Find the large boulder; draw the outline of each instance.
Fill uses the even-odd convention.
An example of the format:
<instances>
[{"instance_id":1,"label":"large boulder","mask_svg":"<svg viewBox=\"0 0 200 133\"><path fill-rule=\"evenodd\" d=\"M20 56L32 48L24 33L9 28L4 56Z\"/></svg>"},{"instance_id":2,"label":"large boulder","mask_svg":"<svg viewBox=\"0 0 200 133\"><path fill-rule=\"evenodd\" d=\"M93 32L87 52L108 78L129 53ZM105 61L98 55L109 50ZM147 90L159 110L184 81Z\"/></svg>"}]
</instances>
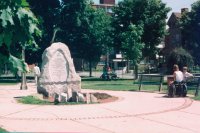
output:
<instances>
[{"instance_id":1,"label":"large boulder","mask_svg":"<svg viewBox=\"0 0 200 133\"><path fill-rule=\"evenodd\" d=\"M56 94L61 95L62 93L66 93L68 99L72 96L72 92L80 92L81 90L81 80L80 76L76 73L72 58L69 50L66 44L58 42L59 43L54 43L43 52L42 58L43 62L42 63L41 75L39 81L38 92L41 93L45 92L45 93L48 97L52 97Z\"/></svg>"}]
</instances>

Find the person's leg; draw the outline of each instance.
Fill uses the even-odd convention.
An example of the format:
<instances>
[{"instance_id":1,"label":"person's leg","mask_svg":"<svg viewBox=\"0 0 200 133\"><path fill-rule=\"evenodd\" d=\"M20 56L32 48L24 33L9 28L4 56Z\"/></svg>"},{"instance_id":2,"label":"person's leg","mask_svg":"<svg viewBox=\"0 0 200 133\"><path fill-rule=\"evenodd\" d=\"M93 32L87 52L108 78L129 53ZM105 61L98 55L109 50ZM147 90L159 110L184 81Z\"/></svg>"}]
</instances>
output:
<instances>
[{"instance_id":1,"label":"person's leg","mask_svg":"<svg viewBox=\"0 0 200 133\"><path fill-rule=\"evenodd\" d=\"M173 94L172 92L172 97L175 97L176 93L176 88L177 90L175 83L173 83L172 86Z\"/></svg>"},{"instance_id":2,"label":"person's leg","mask_svg":"<svg viewBox=\"0 0 200 133\"><path fill-rule=\"evenodd\" d=\"M35 76L35 83L37 87L38 80L38 76Z\"/></svg>"},{"instance_id":3,"label":"person's leg","mask_svg":"<svg viewBox=\"0 0 200 133\"><path fill-rule=\"evenodd\" d=\"M170 97L174 97L175 95L175 89L176 91L174 83L172 83L169 85L168 96Z\"/></svg>"},{"instance_id":4,"label":"person's leg","mask_svg":"<svg viewBox=\"0 0 200 133\"><path fill-rule=\"evenodd\" d=\"M183 92L182 96L185 97L187 94L187 86L185 82L183 85Z\"/></svg>"},{"instance_id":5,"label":"person's leg","mask_svg":"<svg viewBox=\"0 0 200 133\"><path fill-rule=\"evenodd\" d=\"M171 84L168 86L168 97L172 97L172 89L173 91Z\"/></svg>"}]
</instances>

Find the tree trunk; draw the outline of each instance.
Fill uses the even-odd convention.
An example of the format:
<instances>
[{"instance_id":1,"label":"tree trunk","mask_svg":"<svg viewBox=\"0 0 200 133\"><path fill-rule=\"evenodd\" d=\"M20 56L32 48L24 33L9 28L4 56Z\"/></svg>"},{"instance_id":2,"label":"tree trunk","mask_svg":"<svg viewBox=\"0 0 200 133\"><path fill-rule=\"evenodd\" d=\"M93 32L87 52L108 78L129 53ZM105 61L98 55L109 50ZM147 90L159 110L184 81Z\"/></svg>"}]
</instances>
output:
<instances>
[{"instance_id":1,"label":"tree trunk","mask_svg":"<svg viewBox=\"0 0 200 133\"><path fill-rule=\"evenodd\" d=\"M126 61L127 65L127 73L129 73L129 59L127 57L127 63Z\"/></svg>"},{"instance_id":2,"label":"tree trunk","mask_svg":"<svg viewBox=\"0 0 200 133\"><path fill-rule=\"evenodd\" d=\"M92 77L92 63L93 62L89 61L89 76Z\"/></svg>"},{"instance_id":3,"label":"tree trunk","mask_svg":"<svg viewBox=\"0 0 200 133\"><path fill-rule=\"evenodd\" d=\"M135 74L135 80L138 79L138 64L135 64L135 72L134 70Z\"/></svg>"}]
</instances>

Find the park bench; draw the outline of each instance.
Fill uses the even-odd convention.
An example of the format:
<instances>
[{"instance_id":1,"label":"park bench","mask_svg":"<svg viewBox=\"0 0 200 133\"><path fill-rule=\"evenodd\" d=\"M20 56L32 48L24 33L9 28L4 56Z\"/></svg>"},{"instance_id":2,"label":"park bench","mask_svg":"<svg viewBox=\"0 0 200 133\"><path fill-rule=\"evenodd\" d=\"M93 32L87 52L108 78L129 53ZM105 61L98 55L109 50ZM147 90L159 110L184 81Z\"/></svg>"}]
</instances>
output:
<instances>
[{"instance_id":1,"label":"park bench","mask_svg":"<svg viewBox=\"0 0 200 133\"><path fill-rule=\"evenodd\" d=\"M138 81L139 85L139 91L141 91L143 85L158 85L159 87L159 91L161 91L162 87L163 79L163 75L155 74L143 74L139 75L139 83Z\"/></svg>"},{"instance_id":2,"label":"park bench","mask_svg":"<svg viewBox=\"0 0 200 133\"><path fill-rule=\"evenodd\" d=\"M196 96L198 96L198 94L200 86L200 76L199 75L195 75L195 73L193 77L190 77L186 80L187 90L194 90L195 91L194 94ZM170 83L172 80L173 82L173 75L169 75L168 77L167 75L168 87Z\"/></svg>"},{"instance_id":3,"label":"park bench","mask_svg":"<svg viewBox=\"0 0 200 133\"><path fill-rule=\"evenodd\" d=\"M190 90L195 90L195 94L194 92L195 96L198 96L198 94L200 86L200 76L196 75L193 76L195 77L188 78L186 82L187 85L187 89Z\"/></svg>"}]
</instances>

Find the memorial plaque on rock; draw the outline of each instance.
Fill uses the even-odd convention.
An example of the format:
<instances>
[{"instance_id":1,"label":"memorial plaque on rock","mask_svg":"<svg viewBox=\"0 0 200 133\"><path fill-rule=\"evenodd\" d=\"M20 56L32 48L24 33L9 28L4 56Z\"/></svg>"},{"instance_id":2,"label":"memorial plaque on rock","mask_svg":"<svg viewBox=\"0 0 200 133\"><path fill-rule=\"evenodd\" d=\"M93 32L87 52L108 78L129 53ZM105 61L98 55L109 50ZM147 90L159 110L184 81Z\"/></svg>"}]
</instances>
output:
<instances>
[{"instance_id":1,"label":"memorial plaque on rock","mask_svg":"<svg viewBox=\"0 0 200 133\"><path fill-rule=\"evenodd\" d=\"M59 43L54 43L43 52L42 58L43 62L42 63L41 75L39 81L38 92L47 92L49 97L50 96L54 96L54 94L62 95L60 94L62 93L66 93L69 99L72 95L72 91L80 92L81 90L81 80L80 76L76 73L70 52L66 44L65 44L58 42Z\"/></svg>"},{"instance_id":2,"label":"memorial plaque on rock","mask_svg":"<svg viewBox=\"0 0 200 133\"><path fill-rule=\"evenodd\" d=\"M67 81L68 73L68 63L65 58L63 54L59 51L57 51L53 56L49 63L49 72L51 80L55 82L56 83L62 82L60 83ZM56 88L62 88L63 86L63 84L55 84Z\"/></svg>"}]
</instances>

